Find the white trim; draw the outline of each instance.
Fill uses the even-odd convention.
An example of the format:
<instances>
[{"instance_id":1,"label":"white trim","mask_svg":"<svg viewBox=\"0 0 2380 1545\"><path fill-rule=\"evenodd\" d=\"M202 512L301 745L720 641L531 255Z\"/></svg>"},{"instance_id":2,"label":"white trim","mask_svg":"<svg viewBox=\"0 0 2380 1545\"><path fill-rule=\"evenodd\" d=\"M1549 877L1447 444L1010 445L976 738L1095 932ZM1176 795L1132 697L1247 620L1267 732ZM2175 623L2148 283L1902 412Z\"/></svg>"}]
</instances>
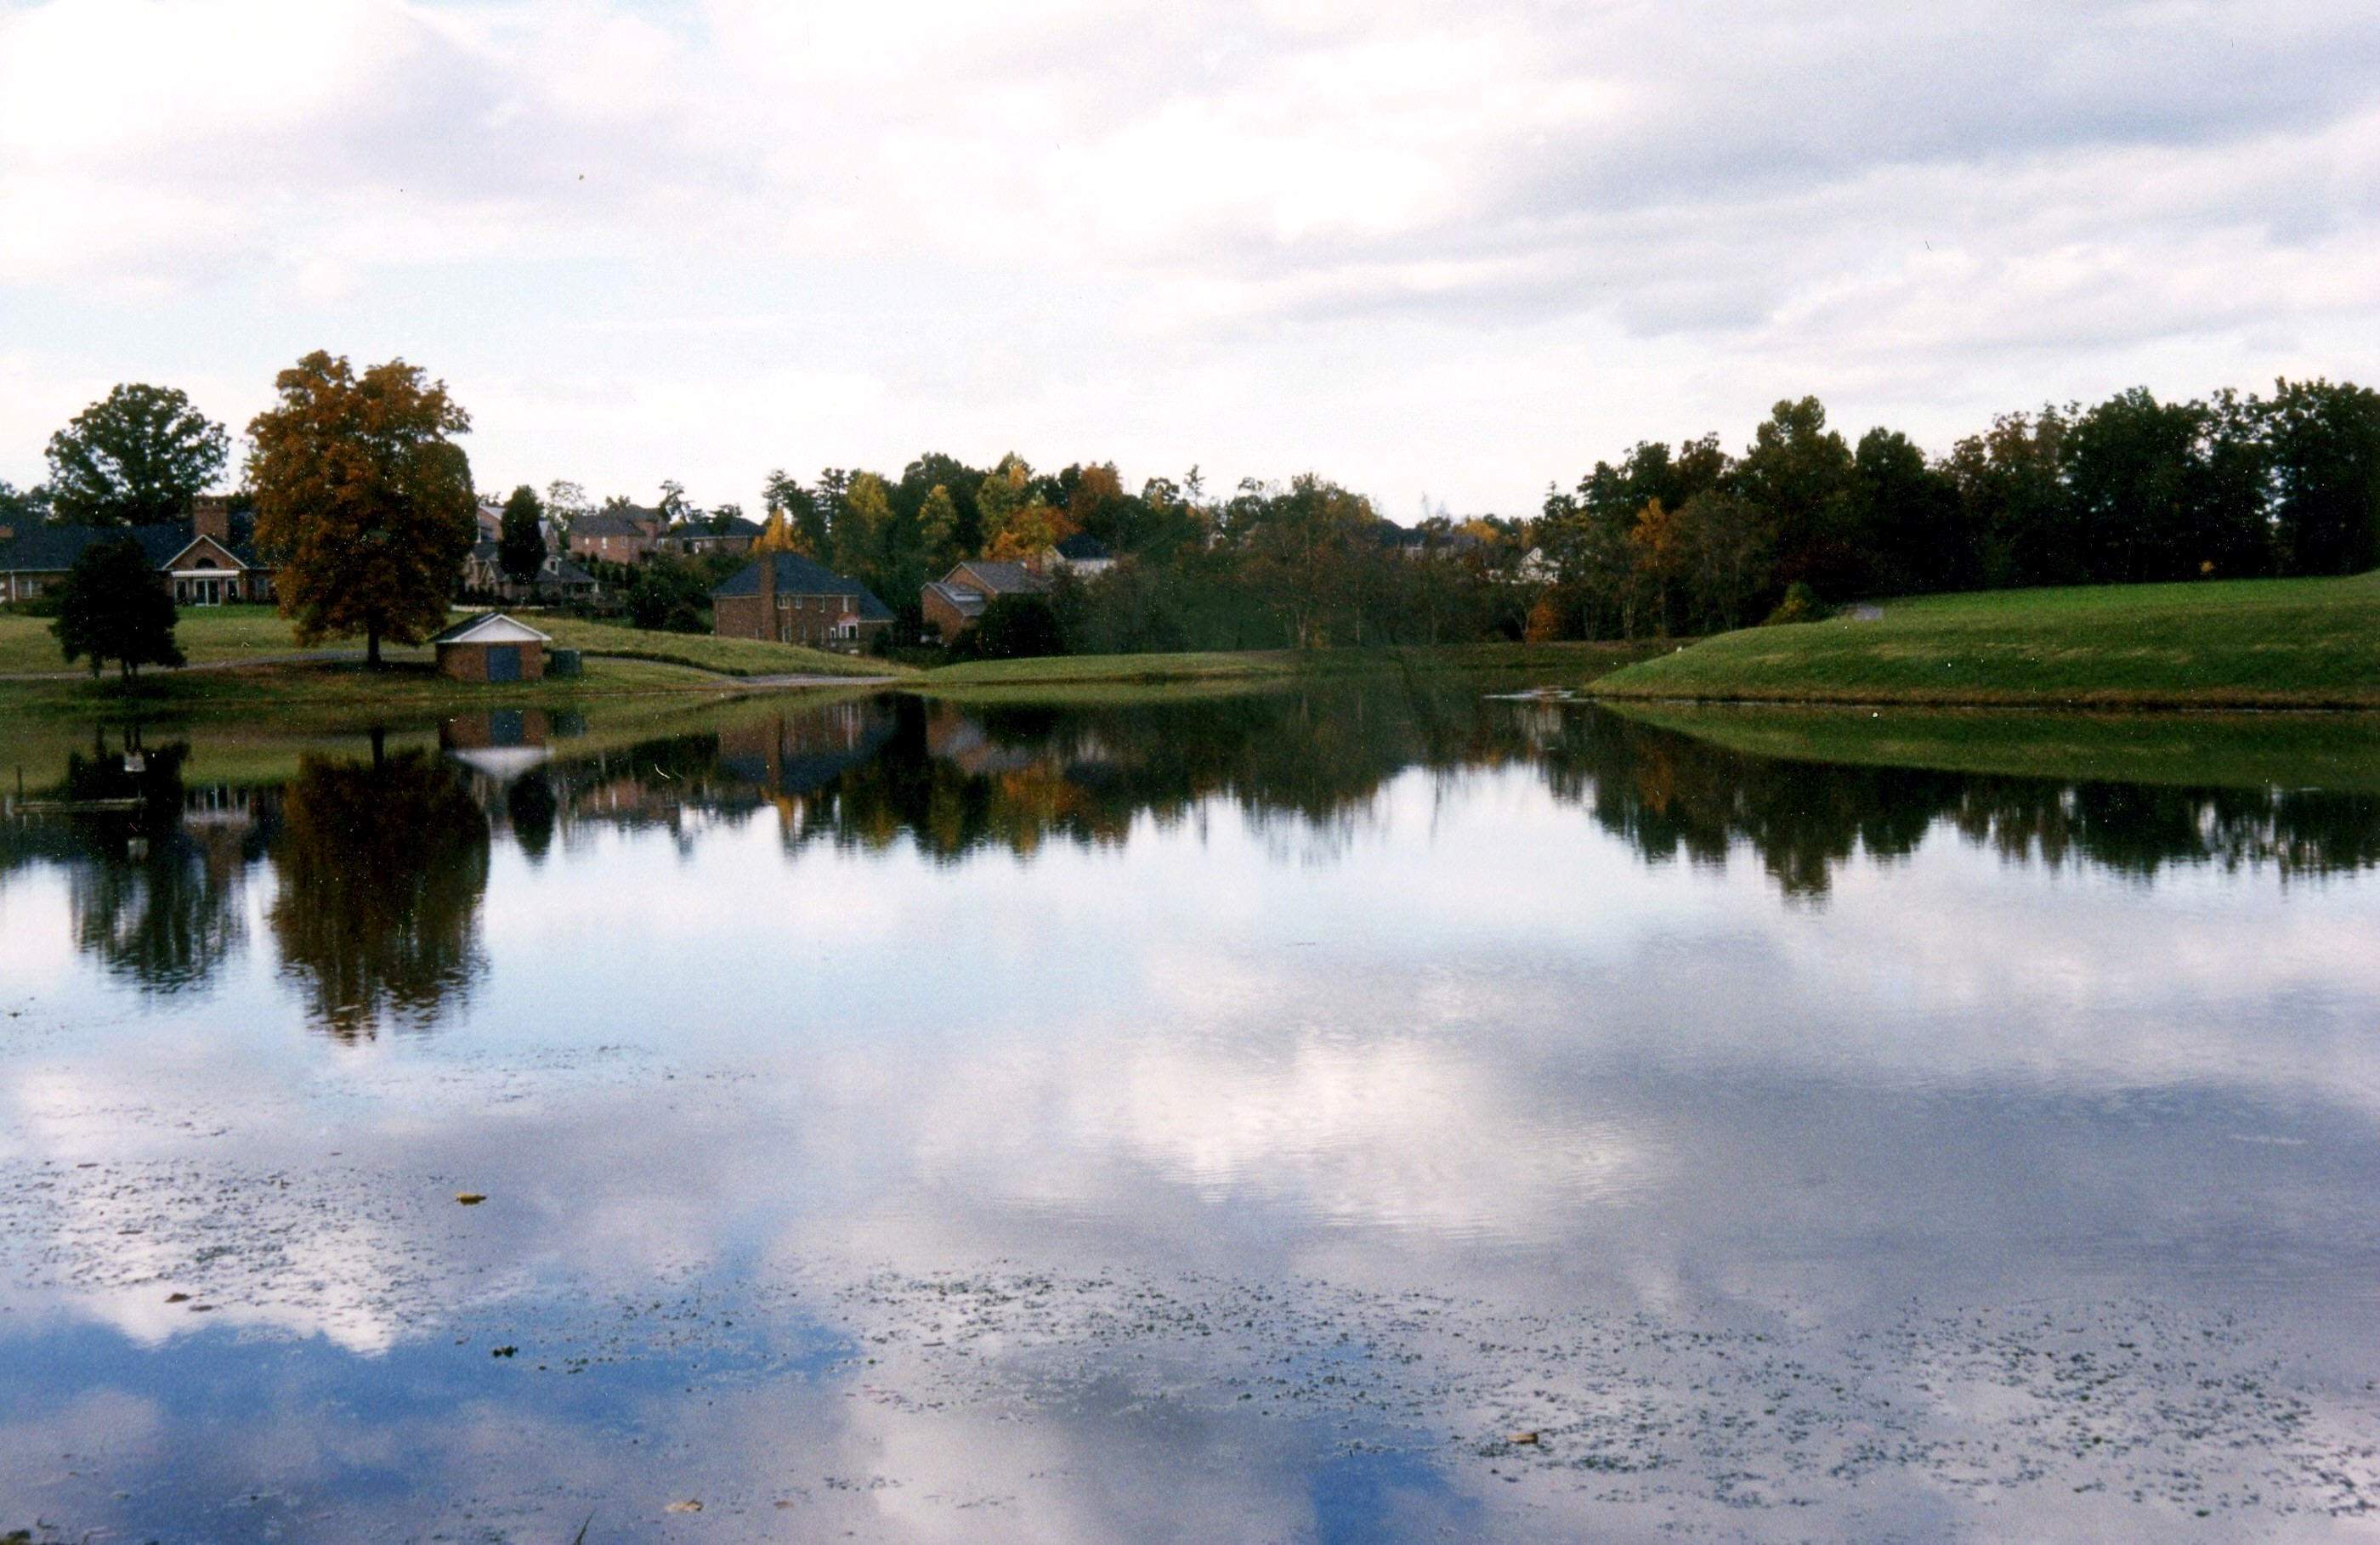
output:
<instances>
[{"instance_id":1,"label":"white trim","mask_svg":"<svg viewBox=\"0 0 2380 1545\"><path fill-rule=\"evenodd\" d=\"M448 634L443 634L434 641L439 644L480 643L484 644L552 643L551 636L501 612L492 612L473 622L457 633Z\"/></svg>"},{"instance_id":2,"label":"white trim","mask_svg":"<svg viewBox=\"0 0 2380 1545\"><path fill-rule=\"evenodd\" d=\"M238 565L238 570L222 572L244 572L250 567L237 558L225 544L209 536L201 534L193 537L190 541L169 556L161 565L161 569L169 570L175 561L202 542L212 545L232 563Z\"/></svg>"}]
</instances>

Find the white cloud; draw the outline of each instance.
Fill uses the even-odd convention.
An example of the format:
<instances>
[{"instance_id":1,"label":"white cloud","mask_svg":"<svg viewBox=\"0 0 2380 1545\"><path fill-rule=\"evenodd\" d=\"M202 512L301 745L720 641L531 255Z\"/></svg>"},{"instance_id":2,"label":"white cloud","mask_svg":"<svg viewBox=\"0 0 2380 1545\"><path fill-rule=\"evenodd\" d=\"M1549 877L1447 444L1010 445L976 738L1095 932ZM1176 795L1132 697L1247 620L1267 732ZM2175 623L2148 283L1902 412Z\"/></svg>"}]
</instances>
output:
<instances>
[{"instance_id":1,"label":"white cloud","mask_svg":"<svg viewBox=\"0 0 2380 1545\"><path fill-rule=\"evenodd\" d=\"M1114 453L1137 476L1199 463L1226 477L1318 465L1404 510L1417 490L1511 510L1640 435L1743 434L1768 400L1816 390L1853 426L1887 418L1937 444L1998 409L2143 381L2168 392L2260 383L2278 370L2371 376L2380 361L2380 274L2367 260L2380 209L2380 18L2345 0L2269 8L2021 0L1917 11L1872 0L1771 0L1712 7L1478 6L780 6L729 0L677 10L540 0L444 6L382 0L49 0L0 14L0 310L45 377L252 380L212 410L236 423L261 405L273 368L320 344L426 361L480 411L475 459L490 483L572 476L607 491L683 476L701 499L749 501L770 465L901 462L929 444L986 459L1013 445L1041 462ZM0 477L37 477L40 444L72 401L0 416ZM577 392L623 402L640 432L569 410ZM821 411L803 380L856 383ZM686 314L750 325L667 328Z\"/></svg>"}]
</instances>

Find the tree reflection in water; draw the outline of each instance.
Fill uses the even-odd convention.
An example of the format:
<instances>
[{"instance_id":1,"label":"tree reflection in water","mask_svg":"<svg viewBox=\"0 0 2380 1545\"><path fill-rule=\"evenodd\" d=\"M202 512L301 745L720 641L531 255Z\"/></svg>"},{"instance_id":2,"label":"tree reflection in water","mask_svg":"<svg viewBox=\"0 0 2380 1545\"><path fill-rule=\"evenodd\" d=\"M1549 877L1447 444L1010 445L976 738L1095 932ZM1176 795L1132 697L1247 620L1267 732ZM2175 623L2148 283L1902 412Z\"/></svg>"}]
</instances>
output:
<instances>
[{"instance_id":1,"label":"tree reflection in water","mask_svg":"<svg viewBox=\"0 0 2380 1545\"><path fill-rule=\"evenodd\" d=\"M1330 863L1382 814L1390 783L1419 772L1449 801L1472 778L1534 779L1652 864L1757 863L1789 900L1818 905L1848 864L1905 860L1927 842L1963 841L2023 865L2094 868L2149 881L2174 865L2262 870L2290 879L2380 865L2380 796L2356 790L2278 788L2236 771L2204 786L1846 765L1740 750L1597 708L1493 698L1475 679L1336 682L1232 695L1160 694L1111 705L974 706L900 694L730 710L709 728L572 754L568 737L553 742L553 759L507 780L478 777L426 750L346 760L310 756L285 785L188 787L185 776L206 760L177 742L130 765L104 744L67 755L60 783L33 800L50 812L0 824L0 873L41 862L67 874L77 947L106 970L160 993L203 984L244 947L243 875L269 852L280 887L268 916L283 965L317 1024L346 1039L432 1023L481 971L476 925L497 824L538 863L573 827L662 831L690 855L710 834L774 814L789 858L820 846L877 853L901 846L946 865L991 851L1026 857L1050 843L1121 849L1138 829L1180 827L1233 809L1280 859ZM2185 779L2222 758L2171 768Z\"/></svg>"},{"instance_id":2,"label":"tree reflection in water","mask_svg":"<svg viewBox=\"0 0 2380 1545\"><path fill-rule=\"evenodd\" d=\"M280 888L270 915L286 978L303 988L315 1024L342 1040L373 1039L383 1021L400 1029L425 1029L465 994L482 969L476 922L489 871L490 826L453 766L433 754L418 750L383 755L364 764L308 755L284 791L281 832L271 852Z\"/></svg>"},{"instance_id":3,"label":"tree reflection in water","mask_svg":"<svg viewBox=\"0 0 2380 1545\"><path fill-rule=\"evenodd\" d=\"M1722 865L1747 850L1789 899L1819 901L1855 858L1890 863L1950 833L2020 863L2087 864L2145 878L2170 865L2268 866L2289 878L2380 863L2380 799L2363 792L2079 780L1832 764L1743 753L1591 707L1492 700L1473 682L1359 683L1111 706L976 706L899 696L774 715L610 756L600 770L552 769L561 819L667 825L690 845L702 827L692 812L732 826L766 804L776 808L789 851L819 844L876 851L904 841L941 863L990 848L1026 856L1047 842L1121 846L1142 817L1171 827L1225 801L1281 851L1328 858L1364 827L1390 780L1419 768L1451 791L1459 779L1506 766L1531 766L1560 802L1576 804L1647 862Z\"/></svg>"},{"instance_id":4,"label":"tree reflection in water","mask_svg":"<svg viewBox=\"0 0 2380 1545\"><path fill-rule=\"evenodd\" d=\"M184 742L142 752L135 735L130 742L134 763L100 746L90 755L69 754L59 797L74 808L66 830L76 855L69 867L69 895L77 947L115 974L128 977L151 992L174 992L200 985L245 944L245 921L237 902L256 825L247 801L200 800L197 819L185 819L189 798L181 773L189 750ZM97 807L128 799L140 802L133 810Z\"/></svg>"}]
</instances>

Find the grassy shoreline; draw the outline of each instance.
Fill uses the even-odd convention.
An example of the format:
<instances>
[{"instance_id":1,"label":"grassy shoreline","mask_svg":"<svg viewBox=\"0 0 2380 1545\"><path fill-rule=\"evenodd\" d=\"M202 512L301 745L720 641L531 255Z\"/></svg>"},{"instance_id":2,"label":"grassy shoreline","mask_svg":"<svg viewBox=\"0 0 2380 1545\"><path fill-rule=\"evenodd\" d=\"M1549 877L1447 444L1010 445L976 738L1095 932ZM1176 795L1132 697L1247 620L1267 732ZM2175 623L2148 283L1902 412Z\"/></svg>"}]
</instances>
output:
<instances>
[{"instance_id":1,"label":"grassy shoreline","mask_svg":"<svg viewBox=\"0 0 2380 1545\"><path fill-rule=\"evenodd\" d=\"M1174 654L1064 656L968 663L938 668L899 683L902 690L953 694L1031 687L1192 685L1205 683L1282 682L1379 671L1517 671L1559 676L1570 686L1643 658L1658 646L1610 643L1519 644L1499 643L1308 651L1213 651Z\"/></svg>"},{"instance_id":2,"label":"grassy shoreline","mask_svg":"<svg viewBox=\"0 0 2380 1545\"><path fill-rule=\"evenodd\" d=\"M383 670L369 671L346 650L299 654L268 608L226 608L186 616L181 642L195 670L145 671L135 682L60 673L54 646L40 620L0 615L0 664L20 672L38 664L43 675L0 676L0 713L56 714L382 706L396 711L561 705L664 693L730 696L761 692L832 690L834 680L784 684L768 677L847 678L853 683L955 696L1150 689L1235 689L1373 672L1511 672L1572 687L1644 657L1653 646L1611 644L1493 644L1330 650L1055 657L967 663L922 671L889 662L755 641L651 633L572 619L538 619L561 644L587 653L583 677L498 685L458 682L435 674L428 649L388 648Z\"/></svg>"},{"instance_id":3,"label":"grassy shoreline","mask_svg":"<svg viewBox=\"0 0 2380 1545\"><path fill-rule=\"evenodd\" d=\"M1742 754L1772 759L2014 777L2187 786L2318 788L2328 791L2380 791L2380 713L2214 710L2155 713L1890 706L1859 709L1793 704L1678 704L1610 700L1597 706L1628 719Z\"/></svg>"},{"instance_id":4,"label":"grassy shoreline","mask_svg":"<svg viewBox=\"0 0 2380 1545\"><path fill-rule=\"evenodd\" d=\"M2380 573L2338 578L2242 581L1977 593L1884 602L1882 618L1742 630L1702 641L1612 673L1587 690L1608 698L1670 701L2131 709L2380 709Z\"/></svg>"}]
</instances>

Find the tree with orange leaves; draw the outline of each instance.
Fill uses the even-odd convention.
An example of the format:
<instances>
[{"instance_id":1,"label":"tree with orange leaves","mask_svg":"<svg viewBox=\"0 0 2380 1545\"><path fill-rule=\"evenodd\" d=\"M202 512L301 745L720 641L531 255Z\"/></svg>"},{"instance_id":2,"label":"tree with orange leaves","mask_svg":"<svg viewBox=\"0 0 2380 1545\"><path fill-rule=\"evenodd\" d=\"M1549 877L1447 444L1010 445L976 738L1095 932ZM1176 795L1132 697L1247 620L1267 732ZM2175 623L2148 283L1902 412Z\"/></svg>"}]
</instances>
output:
<instances>
[{"instance_id":1,"label":"tree with orange leaves","mask_svg":"<svg viewBox=\"0 0 2380 1545\"><path fill-rule=\"evenodd\" d=\"M469 430L469 416L419 369L398 359L357 373L346 358L317 350L276 377L277 404L250 422L247 477L256 502L255 544L279 562L274 586L282 613L294 621L299 643L363 634L369 665L380 666L382 641L418 645L440 629L477 534L468 460L453 438Z\"/></svg>"}]
</instances>

